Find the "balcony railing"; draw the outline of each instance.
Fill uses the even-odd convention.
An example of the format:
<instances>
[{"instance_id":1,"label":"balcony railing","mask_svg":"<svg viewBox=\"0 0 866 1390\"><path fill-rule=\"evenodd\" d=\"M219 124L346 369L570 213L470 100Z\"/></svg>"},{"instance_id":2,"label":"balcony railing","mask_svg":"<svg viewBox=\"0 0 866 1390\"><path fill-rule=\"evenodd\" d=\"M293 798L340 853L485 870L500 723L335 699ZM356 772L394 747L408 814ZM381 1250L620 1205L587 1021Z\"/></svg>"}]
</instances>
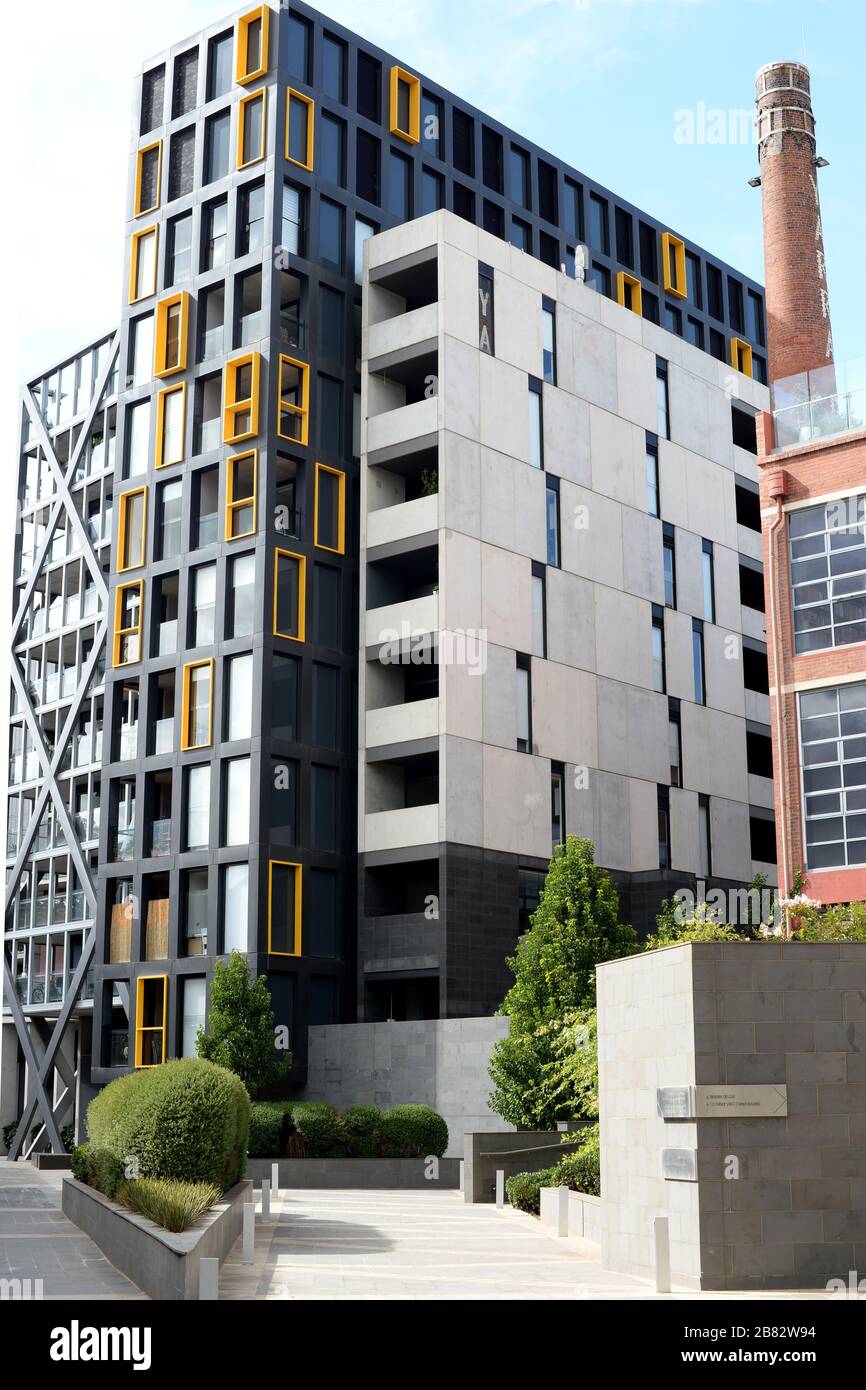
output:
<instances>
[{"instance_id":1,"label":"balcony railing","mask_svg":"<svg viewBox=\"0 0 866 1390\"><path fill-rule=\"evenodd\" d=\"M177 649L177 619L164 622L159 625L158 656L173 655Z\"/></svg>"},{"instance_id":2,"label":"balcony railing","mask_svg":"<svg viewBox=\"0 0 866 1390\"><path fill-rule=\"evenodd\" d=\"M128 860L134 858L134 849L135 827L131 826L117 831L113 843L113 858L115 862Z\"/></svg>"},{"instance_id":3,"label":"balcony railing","mask_svg":"<svg viewBox=\"0 0 866 1390\"><path fill-rule=\"evenodd\" d=\"M171 845L171 819L166 819L156 820L152 823L151 842L151 857L164 857L170 853Z\"/></svg>"},{"instance_id":4,"label":"balcony railing","mask_svg":"<svg viewBox=\"0 0 866 1390\"><path fill-rule=\"evenodd\" d=\"M174 716L157 720L154 727L154 754L166 753L172 750L174 738Z\"/></svg>"},{"instance_id":5,"label":"balcony railing","mask_svg":"<svg viewBox=\"0 0 866 1390\"><path fill-rule=\"evenodd\" d=\"M843 364L834 364L781 379L772 384L771 393L776 448L780 449L836 437L866 428L866 359L862 358Z\"/></svg>"}]
</instances>

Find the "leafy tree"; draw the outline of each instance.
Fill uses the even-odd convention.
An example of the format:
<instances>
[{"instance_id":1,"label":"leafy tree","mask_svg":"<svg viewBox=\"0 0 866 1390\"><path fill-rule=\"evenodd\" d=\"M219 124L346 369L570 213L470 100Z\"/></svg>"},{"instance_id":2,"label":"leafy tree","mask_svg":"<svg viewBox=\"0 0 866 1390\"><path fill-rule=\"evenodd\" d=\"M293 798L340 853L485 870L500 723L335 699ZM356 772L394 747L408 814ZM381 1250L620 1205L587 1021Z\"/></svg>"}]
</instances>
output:
<instances>
[{"instance_id":1,"label":"leafy tree","mask_svg":"<svg viewBox=\"0 0 866 1390\"><path fill-rule=\"evenodd\" d=\"M275 1024L270 993L264 975L250 979L247 961L239 951L233 951L228 964L217 960L211 986L211 1002L208 1033L199 1028L196 1041L198 1056L231 1070L240 1078L251 1093L259 1092L282 1078L290 1066L290 1059L280 1061L275 1044Z\"/></svg>"},{"instance_id":2,"label":"leafy tree","mask_svg":"<svg viewBox=\"0 0 866 1390\"><path fill-rule=\"evenodd\" d=\"M632 954L639 948L633 928L620 922L618 892L609 874L595 865L592 841L569 836L564 846L557 847L549 867L545 885L529 930L519 942L515 956L507 961L516 978L499 1011L510 1018L510 1034L496 1045L489 1068L494 1087L489 1105L506 1120L521 1127L550 1128L557 1120L577 1118L582 1114L581 1099L566 1086L560 1088L555 1079L558 1037L575 1010L595 1007L595 965L600 962Z\"/></svg>"}]
</instances>

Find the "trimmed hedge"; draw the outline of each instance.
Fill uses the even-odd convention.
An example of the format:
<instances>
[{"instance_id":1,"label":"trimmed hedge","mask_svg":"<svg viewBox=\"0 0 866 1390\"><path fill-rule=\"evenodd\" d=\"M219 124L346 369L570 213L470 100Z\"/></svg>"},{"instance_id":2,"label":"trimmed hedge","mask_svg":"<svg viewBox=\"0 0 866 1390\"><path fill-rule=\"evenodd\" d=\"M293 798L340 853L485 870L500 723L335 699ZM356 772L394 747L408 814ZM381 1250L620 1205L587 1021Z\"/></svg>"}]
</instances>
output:
<instances>
[{"instance_id":1,"label":"trimmed hedge","mask_svg":"<svg viewBox=\"0 0 866 1390\"><path fill-rule=\"evenodd\" d=\"M223 1192L235 1184L245 1172L250 1120L250 1100L244 1085L234 1073L202 1059L186 1058L128 1074L113 1081L89 1104L87 1118L91 1142L85 1164L94 1178L101 1175L105 1153L120 1162L129 1177L153 1177L212 1183Z\"/></svg>"},{"instance_id":2,"label":"trimmed hedge","mask_svg":"<svg viewBox=\"0 0 866 1390\"><path fill-rule=\"evenodd\" d=\"M373 1105L350 1106L341 1115L333 1105L321 1102L304 1101L292 1103L257 1102L251 1106L249 1157L274 1158L286 1156L316 1158L441 1157L448 1145L448 1128L442 1117L426 1105L400 1105L384 1111Z\"/></svg>"},{"instance_id":3,"label":"trimmed hedge","mask_svg":"<svg viewBox=\"0 0 866 1390\"><path fill-rule=\"evenodd\" d=\"M564 1187L590 1195L600 1196L600 1148L598 1132L595 1128L576 1152L565 1156L554 1166L537 1172L516 1174L506 1181L506 1194L511 1205L530 1214L540 1215L540 1192L543 1187Z\"/></svg>"}]
</instances>

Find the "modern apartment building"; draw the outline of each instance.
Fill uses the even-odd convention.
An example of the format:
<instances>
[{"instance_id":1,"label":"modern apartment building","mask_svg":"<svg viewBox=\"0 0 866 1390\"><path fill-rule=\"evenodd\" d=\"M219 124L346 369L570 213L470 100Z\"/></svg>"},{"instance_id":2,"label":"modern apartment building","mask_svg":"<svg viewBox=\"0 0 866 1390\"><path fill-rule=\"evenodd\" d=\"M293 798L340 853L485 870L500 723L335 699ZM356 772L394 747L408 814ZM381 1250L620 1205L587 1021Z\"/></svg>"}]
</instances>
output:
<instances>
[{"instance_id":1,"label":"modern apartment building","mask_svg":"<svg viewBox=\"0 0 866 1390\"><path fill-rule=\"evenodd\" d=\"M817 154L808 69L797 63L773 63L759 71L757 85L767 287L772 408L759 421L761 493L764 534L779 871L781 883L789 890L799 869L808 874L808 895L824 903L857 901L866 898L866 512L866 373L863 362L846 365L834 362L817 172L827 161Z\"/></svg>"},{"instance_id":2,"label":"modern apartment building","mask_svg":"<svg viewBox=\"0 0 866 1390\"><path fill-rule=\"evenodd\" d=\"M484 1012L498 1005L506 979L503 962L536 900L549 848L565 829L586 831L623 886L625 915L649 923L659 898L695 875L743 884L773 854L753 426L767 376L762 289L669 228L304 4L246 9L148 61L136 83L125 236L126 263L113 378L91 350L25 390L21 498L35 469L34 539L16 550L13 724L9 827L41 822L10 854L7 896L7 1005L4 1119L23 1115L19 1148L33 1124L63 1117L69 1083L100 1085L125 1070L193 1051L215 960L237 947L266 976L302 1082L308 1024ZM432 636L484 628L485 678L452 663L371 662L392 612ZM76 564L97 589L92 655L79 612L64 612L56 638L19 625L35 591L51 616ZM101 741L84 791L55 735L69 724ZM52 954L67 872L66 916L84 892L80 956ZM110 469L85 402L92 378L112 422ZM86 1013L87 1030L64 1080L67 1023ZM40 828L49 803L66 844ZM60 561L55 519L68 511L64 557ZM101 549L82 532L92 506ZM91 724L80 723L92 675ZM58 804L88 821L67 826Z\"/></svg>"}]
</instances>

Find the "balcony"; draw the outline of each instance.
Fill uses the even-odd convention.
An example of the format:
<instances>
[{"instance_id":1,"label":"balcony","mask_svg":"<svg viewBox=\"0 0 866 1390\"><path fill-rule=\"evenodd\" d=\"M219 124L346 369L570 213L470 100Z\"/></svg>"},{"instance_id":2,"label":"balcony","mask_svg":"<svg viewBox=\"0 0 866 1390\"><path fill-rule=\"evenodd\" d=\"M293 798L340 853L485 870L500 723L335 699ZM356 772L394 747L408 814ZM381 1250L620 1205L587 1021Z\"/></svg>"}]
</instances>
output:
<instances>
[{"instance_id":1,"label":"balcony","mask_svg":"<svg viewBox=\"0 0 866 1390\"><path fill-rule=\"evenodd\" d=\"M434 302L417 309L385 319L369 326L368 333L367 356L370 361L394 352L429 344L436 340L438 332L438 304Z\"/></svg>"},{"instance_id":2,"label":"balcony","mask_svg":"<svg viewBox=\"0 0 866 1390\"><path fill-rule=\"evenodd\" d=\"M439 627L439 596L437 592L423 596L368 610L365 616L365 643L367 647L377 647L396 640L408 642L411 638L436 633Z\"/></svg>"},{"instance_id":3,"label":"balcony","mask_svg":"<svg viewBox=\"0 0 866 1390\"><path fill-rule=\"evenodd\" d=\"M846 434L866 429L866 357L841 364L834 364L778 380L770 388L776 450L837 438Z\"/></svg>"},{"instance_id":4,"label":"balcony","mask_svg":"<svg viewBox=\"0 0 866 1390\"><path fill-rule=\"evenodd\" d=\"M112 855L114 862L120 862L134 859L134 849L135 829L134 825L126 828L119 829L113 838Z\"/></svg>"},{"instance_id":5,"label":"balcony","mask_svg":"<svg viewBox=\"0 0 866 1390\"><path fill-rule=\"evenodd\" d=\"M368 711L366 715L366 748L380 747L391 744L431 738L439 735L439 698L433 698L395 705Z\"/></svg>"},{"instance_id":6,"label":"balcony","mask_svg":"<svg viewBox=\"0 0 866 1390\"><path fill-rule=\"evenodd\" d=\"M367 446L369 456L404 445L414 440L435 436L438 426L438 397L432 396L411 404L398 406L370 417L367 422ZM375 463L375 457L368 461Z\"/></svg>"},{"instance_id":7,"label":"balcony","mask_svg":"<svg viewBox=\"0 0 866 1390\"><path fill-rule=\"evenodd\" d=\"M438 492L382 508L368 513L366 542L368 549L438 530L439 521L439 501Z\"/></svg>"},{"instance_id":8,"label":"balcony","mask_svg":"<svg viewBox=\"0 0 866 1390\"><path fill-rule=\"evenodd\" d=\"M439 807L437 803L365 814L364 822L364 853L439 843Z\"/></svg>"}]
</instances>

